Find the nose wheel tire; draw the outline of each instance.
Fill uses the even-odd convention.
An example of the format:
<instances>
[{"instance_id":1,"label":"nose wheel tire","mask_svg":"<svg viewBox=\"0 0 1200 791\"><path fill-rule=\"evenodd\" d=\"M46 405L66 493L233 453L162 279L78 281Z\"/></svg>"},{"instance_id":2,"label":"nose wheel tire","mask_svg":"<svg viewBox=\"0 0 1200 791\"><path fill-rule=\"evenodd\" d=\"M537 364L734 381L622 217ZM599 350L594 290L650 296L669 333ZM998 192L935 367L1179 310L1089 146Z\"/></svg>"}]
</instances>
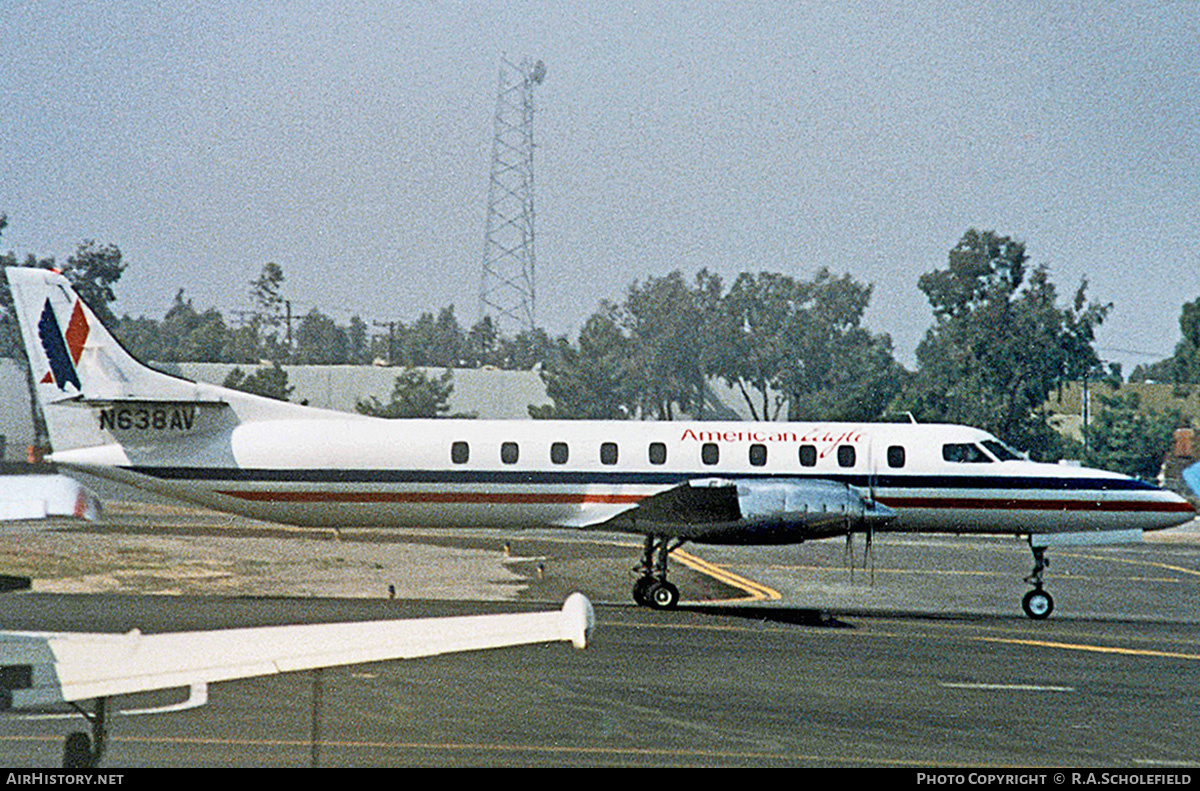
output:
<instances>
[{"instance_id":1,"label":"nose wheel tire","mask_svg":"<svg viewBox=\"0 0 1200 791\"><path fill-rule=\"evenodd\" d=\"M1047 593L1039 588L1028 592L1022 600L1022 608L1028 617L1035 620L1044 620L1052 613L1054 606L1053 598Z\"/></svg>"}]
</instances>

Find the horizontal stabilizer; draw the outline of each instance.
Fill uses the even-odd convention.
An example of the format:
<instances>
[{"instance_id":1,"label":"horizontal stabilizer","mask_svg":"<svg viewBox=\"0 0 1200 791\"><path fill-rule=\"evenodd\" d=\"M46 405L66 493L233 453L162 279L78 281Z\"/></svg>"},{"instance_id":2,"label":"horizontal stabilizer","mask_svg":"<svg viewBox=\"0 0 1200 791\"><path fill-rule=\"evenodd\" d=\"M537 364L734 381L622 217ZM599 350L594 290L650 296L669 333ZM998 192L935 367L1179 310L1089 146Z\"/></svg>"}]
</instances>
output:
<instances>
[{"instance_id":1,"label":"horizontal stabilizer","mask_svg":"<svg viewBox=\"0 0 1200 791\"><path fill-rule=\"evenodd\" d=\"M136 408L141 406L223 408L229 406L229 402L221 398L207 397L197 393L195 398L163 397L156 397L152 396L133 398L91 398L80 396L61 400L54 402L59 404L93 408Z\"/></svg>"}]
</instances>

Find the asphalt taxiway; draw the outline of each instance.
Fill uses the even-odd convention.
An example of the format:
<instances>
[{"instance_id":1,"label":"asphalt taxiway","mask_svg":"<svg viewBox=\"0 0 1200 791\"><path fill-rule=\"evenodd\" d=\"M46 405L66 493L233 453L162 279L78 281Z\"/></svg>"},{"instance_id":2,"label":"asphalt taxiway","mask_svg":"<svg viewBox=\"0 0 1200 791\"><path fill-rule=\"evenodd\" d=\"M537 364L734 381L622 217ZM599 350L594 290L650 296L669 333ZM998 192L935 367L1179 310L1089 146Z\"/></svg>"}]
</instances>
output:
<instances>
[{"instance_id":1,"label":"asphalt taxiway","mask_svg":"<svg viewBox=\"0 0 1200 791\"><path fill-rule=\"evenodd\" d=\"M1019 613L1030 551L1016 540L885 536L877 539L869 557L836 541L780 549L684 547L689 555L671 566L686 605L670 613L627 605L639 543L636 537L417 531L380 533L287 532L179 512L119 513L102 525L28 524L0 536L0 559L43 569L35 592L5 596L0 611L2 628L160 631L278 623L425 616L556 607L570 590L583 590L597 605L597 632L583 652L566 645L535 646L259 678L214 685L204 709L113 719L105 766L980 766L1117 766L1138 768L1200 765L1200 544L1193 526L1135 546L1052 553L1047 582L1059 603L1051 620L1033 623ZM53 767L60 761L62 738L81 721L0 717L0 766ZM143 695L124 705L155 705L171 697ZM421 594L421 576L438 579L431 593ZM389 600L386 586L400 583L401 596Z\"/></svg>"}]
</instances>

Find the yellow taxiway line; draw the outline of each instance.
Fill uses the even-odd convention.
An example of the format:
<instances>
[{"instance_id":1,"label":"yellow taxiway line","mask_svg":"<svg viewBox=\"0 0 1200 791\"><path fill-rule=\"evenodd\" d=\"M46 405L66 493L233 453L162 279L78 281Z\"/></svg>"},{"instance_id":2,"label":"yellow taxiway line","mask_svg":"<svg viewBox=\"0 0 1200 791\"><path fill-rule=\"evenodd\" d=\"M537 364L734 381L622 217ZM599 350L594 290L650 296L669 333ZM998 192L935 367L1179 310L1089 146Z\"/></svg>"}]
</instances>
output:
<instances>
[{"instance_id":1,"label":"yellow taxiway line","mask_svg":"<svg viewBox=\"0 0 1200 791\"><path fill-rule=\"evenodd\" d=\"M1177 652L1124 648L1096 645L1025 639L989 637L977 637L973 639L985 642L1020 645L1076 651L1133 656L1180 659L1200 661L1200 655Z\"/></svg>"},{"instance_id":2,"label":"yellow taxiway line","mask_svg":"<svg viewBox=\"0 0 1200 791\"><path fill-rule=\"evenodd\" d=\"M781 594L773 589L740 576L709 562L685 552L679 548L670 553L674 559L694 570L727 585L744 591L747 595L742 598L722 600L713 603L724 603L754 601L781 600Z\"/></svg>"}]
</instances>

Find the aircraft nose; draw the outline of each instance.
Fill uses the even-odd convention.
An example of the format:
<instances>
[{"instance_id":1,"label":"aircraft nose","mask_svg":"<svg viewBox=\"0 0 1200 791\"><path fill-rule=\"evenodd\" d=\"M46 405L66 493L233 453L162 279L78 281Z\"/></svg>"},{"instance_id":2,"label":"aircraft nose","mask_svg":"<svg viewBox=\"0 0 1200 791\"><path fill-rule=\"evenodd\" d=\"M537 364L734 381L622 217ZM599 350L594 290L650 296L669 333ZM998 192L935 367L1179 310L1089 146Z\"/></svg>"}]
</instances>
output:
<instances>
[{"instance_id":1,"label":"aircraft nose","mask_svg":"<svg viewBox=\"0 0 1200 791\"><path fill-rule=\"evenodd\" d=\"M1175 492L1163 489L1159 493L1158 499L1169 516L1169 522L1148 529L1161 529L1178 526L1196 519L1197 513L1195 505L1186 498Z\"/></svg>"}]
</instances>

